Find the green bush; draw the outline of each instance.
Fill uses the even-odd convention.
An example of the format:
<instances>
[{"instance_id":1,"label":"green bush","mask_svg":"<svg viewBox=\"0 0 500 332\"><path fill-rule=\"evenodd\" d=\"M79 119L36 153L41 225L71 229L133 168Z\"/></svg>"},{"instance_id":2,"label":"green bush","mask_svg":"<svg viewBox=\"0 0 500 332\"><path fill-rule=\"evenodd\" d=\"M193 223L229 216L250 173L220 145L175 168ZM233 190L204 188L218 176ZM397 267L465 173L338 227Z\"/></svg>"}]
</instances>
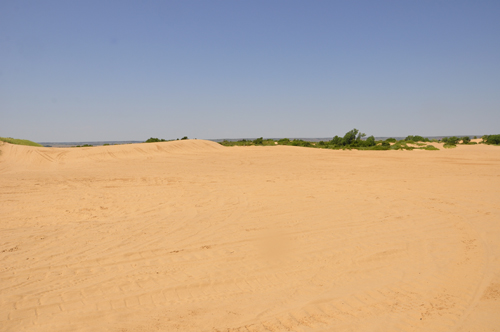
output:
<instances>
[{"instance_id":1,"label":"green bush","mask_svg":"<svg viewBox=\"0 0 500 332\"><path fill-rule=\"evenodd\" d=\"M290 145L294 146L311 147L313 146L310 142L302 140L296 139L295 139L290 142Z\"/></svg>"},{"instance_id":2,"label":"green bush","mask_svg":"<svg viewBox=\"0 0 500 332\"><path fill-rule=\"evenodd\" d=\"M261 138L258 138L254 140L253 141L254 144L257 145L263 145L263 137L259 137Z\"/></svg>"},{"instance_id":3,"label":"green bush","mask_svg":"<svg viewBox=\"0 0 500 332\"><path fill-rule=\"evenodd\" d=\"M500 143L500 134L496 135L487 135L483 136L483 140L486 144L499 145Z\"/></svg>"},{"instance_id":4,"label":"green bush","mask_svg":"<svg viewBox=\"0 0 500 332\"><path fill-rule=\"evenodd\" d=\"M148 139L144 142L146 143L155 142L164 142L167 140L163 139L155 138L152 137Z\"/></svg>"},{"instance_id":5,"label":"green bush","mask_svg":"<svg viewBox=\"0 0 500 332\"><path fill-rule=\"evenodd\" d=\"M188 138L189 137L185 136L180 139L182 140L187 140Z\"/></svg>"},{"instance_id":6,"label":"green bush","mask_svg":"<svg viewBox=\"0 0 500 332\"><path fill-rule=\"evenodd\" d=\"M449 145L455 145L461 140L457 137L453 136L452 137L448 137L447 142L445 142Z\"/></svg>"},{"instance_id":7,"label":"green bush","mask_svg":"<svg viewBox=\"0 0 500 332\"><path fill-rule=\"evenodd\" d=\"M376 145L374 136L373 135L369 137L364 141L364 145L370 147L374 146Z\"/></svg>"},{"instance_id":8,"label":"green bush","mask_svg":"<svg viewBox=\"0 0 500 332\"><path fill-rule=\"evenodd\" d=\"M290 139L286 138L281 138L283 139L278 140L278 144L281 145L289 145L290 143Z\"/></svg>"},{"instance_id":9,"label":"green bush","mask_svg":"<svg viewBox=\"0 0 500 332\"><path fill-rule=\"evenodd\" d=\"M219 143L224 146L249 146L253 145L252 141L244 139L237 141L231 141L223 140L223 141Z\"/></svg>"},{"instance_id":10,"label":"green bush","mask_svg":"<svg viewBox=\"0 0 500 332\"><path fill-rule=\"evenodd\" d=\"M386 142L391 143L396 143L397 140L394 138L388 138L384 141Z\"/></svg>"},{"instance_id":11,"label":"green bush","mask_svg":"<svg viewBox=\"0 0 500 332\"><path fill-rule=\"evenodd\" d=\"M341 144L342 146L354 148L353 147L363 146L363 142L361 144L362 138L366 136L366 134L362 133L357 129L356 130L355 128L350 131L346 133L342 139Z\"/></svg>"},{"instance_id":12,"label":"green bush","mask_svg":"<svg viewBox=\"0 0 500 332\"><path fill-rule=\"evenodd\" d=\"M405 138L405 141L422 142L427 142L430 140L427 138L425 138L421 136L417 135L413 136L414 135L410 135Z\"/></svg>"},{"instance_id":13,"label":"green bush","mask_svg":"<svg viewBox=\"0 0 500 332\"><path fill-rule=\"evenodd\" d=\"M461 138L462 142L462 144L469 144L471 140L470 137L466 136L465 136Z\"/></svg>"},{"instance_id":14,"label":"green bush","mask_svg":"<svg viewBox=\"0 0 500 332\"><path fill-rule=\"evenodd\" d=\"M337 146L341 146L342 144L342 138L336 135L337 136L334 136L330 142L332 145Z\"/></svg>"}]
</instances>

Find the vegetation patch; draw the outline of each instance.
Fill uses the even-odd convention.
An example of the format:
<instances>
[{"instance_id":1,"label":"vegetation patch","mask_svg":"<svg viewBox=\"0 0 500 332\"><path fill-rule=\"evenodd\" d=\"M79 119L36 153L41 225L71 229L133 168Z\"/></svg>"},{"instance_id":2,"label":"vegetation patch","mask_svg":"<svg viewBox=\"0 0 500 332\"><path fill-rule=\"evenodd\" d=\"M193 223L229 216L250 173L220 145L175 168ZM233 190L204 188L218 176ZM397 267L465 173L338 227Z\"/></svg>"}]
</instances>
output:
<instances>
[{"instance_id":1,"label":"vegetation patch","mask_svg":"<svg viewBox=\"0 0 500 332\"><path fill-rule=\"evenodd\" d=\"M423 137L419 135L412 136L414 135L410 135L405 138L405 141L409 142L411 141L412 143L417 142L429 142L429 139Z\"/></svg>"},{"instance_id":2,"label":"vegetation patch","mask_svg":"<svg viewBox=\"0 0 500 332\"><path fill-rule=\"evenodd\" d=\"M424 147L422 147L419 149L434 151L434 150L438 150L440 149L432 145L428 145Z\"/></svg>"},{"instance_id":3,"label":"vegetation patch","mask_svg":"<svg viewBox=\"0 0 500 332\"><path fill-rule=\"evenodd\" d=\"M162 139L152 137L148 139L144 142L146 143L157 142L165 142L168 140Z\"/></svg>"},{"instance_id":4,"label":"vegetation patch","mask_svg":"<svg viewBox=\"0 0 500 332\"><path fill-rule=\"evenodd\" d=\"M264 146L285 145L340 150L349 150L353 149L362 150L412 150L416 149L432 151L436 151L441 149L427 143L433 142L436 143L440 142L444 144L444 148L454 148L459 144L477 144L476 142L472 142L469 136L459 137L453 136L449 137L445 137L440 140L434 139L430 140L419 135L411 135L401 140L397 140L394 138L388 138L384 140L375 140L374 136L367 137L357 129L353 129L345 134L343 137L335 136L329 141L310 142L299 139L295 139L283 138L278 140L259 138L252 140L243 139L236 141L231 141L225 140L219 143L225 146ZM485 144L500 145L500 135L487 135L482 137Z\"/></svg>"},{"instance_id":5,"label":"vegetation patch","mask_svg":"<svg viewBox=\"0 0 500 332\"><path fill-rule=\"evenodd\" d=\"M28 140L11 138L9 137L0 137L0 141L1 141L13 144L22 145L33 146L42 147L42 145L32 141Z\"/></svg>"},{"instance_id":6,"label":"vegetation patch","mask_svg":"<svg viewBox=\"0 0 500 332\"><path fill-rule=\"evenodd\" d=\"M494 145L500 145L500 134L496 135L486 135L482 137L483 141L485 144Z\"/></svg>"}]
</instances>

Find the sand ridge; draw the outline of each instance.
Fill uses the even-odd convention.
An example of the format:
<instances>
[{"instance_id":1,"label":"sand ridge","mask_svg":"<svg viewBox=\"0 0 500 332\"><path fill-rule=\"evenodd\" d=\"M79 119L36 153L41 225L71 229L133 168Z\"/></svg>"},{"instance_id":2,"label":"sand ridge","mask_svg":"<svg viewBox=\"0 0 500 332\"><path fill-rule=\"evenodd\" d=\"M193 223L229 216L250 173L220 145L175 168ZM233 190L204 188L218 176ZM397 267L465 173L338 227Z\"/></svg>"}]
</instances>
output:
<instances>
[{"instance_id":1,"label":"sand ridge","mask_svg":"<svg viewBox=\"0 0 500 332\"><path fill-rule=\"evenodd\" d=\"M460 146L440 151L337 151L285 146L265 147L224 147L210 141L192 140L157 143L66 149L25 147L6 144L0 145L0 190L2 223L0 229L0 331L496 331L500 325L500 205L500 148L483 145Z\"/></svg>"}]
</instances>

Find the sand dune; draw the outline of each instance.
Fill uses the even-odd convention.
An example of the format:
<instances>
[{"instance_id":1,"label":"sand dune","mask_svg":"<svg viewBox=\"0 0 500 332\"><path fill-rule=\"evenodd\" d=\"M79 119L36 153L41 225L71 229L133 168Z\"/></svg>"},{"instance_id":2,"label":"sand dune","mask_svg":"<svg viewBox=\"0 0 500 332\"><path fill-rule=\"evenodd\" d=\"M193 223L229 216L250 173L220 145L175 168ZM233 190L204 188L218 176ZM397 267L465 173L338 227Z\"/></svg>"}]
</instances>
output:
<instances>
[{"instance_id":1,"label":"sand dune","mask_svg":"<svg viewBox=\"0 0 500 332\"><path fill-rule=\"evenodd\" d=\"M484 145L462 146L447 151L337 151L284 146L268 147L225 147L203 140L82 148L38 148L4 144L0 146L0 331L499 331L500 316L500 148Z\"/></svg>"}]
</instances>

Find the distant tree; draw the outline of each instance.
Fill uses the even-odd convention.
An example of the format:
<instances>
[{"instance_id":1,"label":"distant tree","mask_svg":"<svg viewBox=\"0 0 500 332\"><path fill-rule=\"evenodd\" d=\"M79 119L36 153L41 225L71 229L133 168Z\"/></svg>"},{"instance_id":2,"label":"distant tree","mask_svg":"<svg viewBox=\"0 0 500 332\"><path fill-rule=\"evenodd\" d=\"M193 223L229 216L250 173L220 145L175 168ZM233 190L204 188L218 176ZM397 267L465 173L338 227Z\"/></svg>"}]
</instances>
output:
<instances>
[{"instance_id":1,"label":"distant tree","mask_svg":"<svg viewBox=\"0 0 500 332\"><path fill-rule=\"evenodd\" d=\"M452 136L453 137L448 137L446 143L446 144L451 145L456 145L459 141L460 139L458 137Z\"/></svg>"},{"instance_id":2,"label":"distant tree","mask_svg":"<svg viewBox=\"0 0 500 332\"><path fill-rule=\"evenodd\" d=\"M180 139L182 140L187 140L188 138L189 137L185 136Z\"/></svg>"},{"instance_id":3,"label":"distant tree","mask_svg":"<svg viewBox=\"0 0 500 332\"><path fill-rule=\"evenodd\" d=\"M369 136L365 141L365 146L375 146L376 144L374 136L372 135L373 136Z\"/></svg>"},{"instance_id":4,"label":"distant tree","mask_svg":"<svg viewBox=\"0 0 500 332\"><path fill-rule=\"evenodd\" d=\"M336 135L337 136L334 136L330 142L332 145L336 146L340 146L342 143L342 138Z\"/></svg>"},{"instance_id":5,"label":"distant tree","mask_svg":"<svg viewBox=\"0 0 500 332\"><path fill-rule=\"evenodd\" d=\"M428 142L430 140L427 138L425 138L419 135L414 135L416 136L410 135L405 138L405 141L424 142Z\"/></svg>"},{"instance_id":6,"label":"distant tree","mask_svg":"<svg viewBox=\"0 0 500 332\"><path fill-rule=\"evenodd\" d=\"M394 138L388 138L384 141L390 143L395 143L396 141L396 139Z\"/></svg>"},{"instance_id":7,"label":"distant tree","mask_svg":"<svg viewBox=\"0 0 500 332\"><path fill-rule=\"evenodd\" d=\"M256 145L263 145L263 137L261 137L256 139L252 142Z\"/></svg>"},{"instance_id":8,"label":"distant tree","mask_svg":"<svg viewBox=\"0 0 500 332\"><path fill-rule=\"evenodd\" d=\"M470 143L471 139L469 138L471 137L465 136L461 138L463 144L467 144Z\"/></svg>"},{"instance_id":9,"label":"distant tree","mask_svg":"<svg viewBox=\"0 0 500 332\"><path fill-rule=\"evenodd\" d=\"M486 137L486 139L483 138L486 144L493 144L497 145L500 144L500 134L496 135L485 135Z\"/></svg>"},{"instance_id":10,"label":"distant tree","mask_svg":"<svg viewBox=\"0 0 500 332\"><path fill-rule=\"evenodd\" d=\"M163 139L155 138L152 137L148 139L144 142L146 143L155 142L164 142L167 140Z\"/></svg>"},{"instance_id":11,"label":"distant tree","mask_svg":"<svg viewBox=\"0 0 500 332\"><path fill-rule=\"evenodd\" d=\"M281 145L288 145L290 143L290 139L286 138L281 138L283 139L278 140L278 144Z\"/></svg>"},{"instance_id":12,"label":"distant tree","mask_svg":"<svg viewBox=\"0 0 500 332\"><path fill-rule=\"evenodd\" d=\"M341 144L343 146L349 146L354 144L357 139L357 135L359 134L359 130L358 129L354 129L346 133L342 139ZM361 138L358 135L359 139Z\"/></svg>"}]
</instances>

